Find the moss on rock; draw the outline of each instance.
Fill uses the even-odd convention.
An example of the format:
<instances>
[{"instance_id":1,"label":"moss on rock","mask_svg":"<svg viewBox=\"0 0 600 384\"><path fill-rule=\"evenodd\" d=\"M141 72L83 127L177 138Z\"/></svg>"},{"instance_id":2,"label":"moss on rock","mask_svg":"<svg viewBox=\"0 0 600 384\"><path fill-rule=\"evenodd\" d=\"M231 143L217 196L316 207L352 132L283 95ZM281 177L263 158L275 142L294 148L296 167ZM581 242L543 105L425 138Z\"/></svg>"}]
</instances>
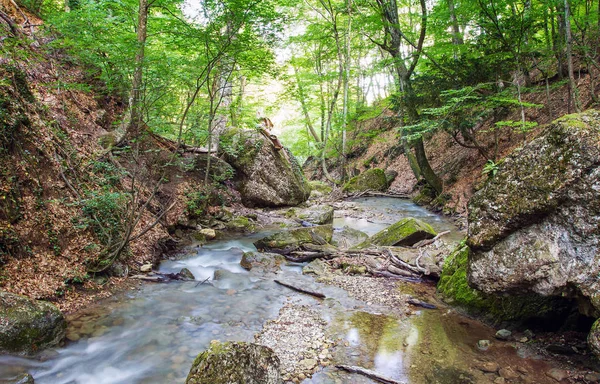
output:
<instances>
[{"instance_id":1,"label":"moss on rock","mask_svg":"<svg viewBox=\"0 0 600 384\"><path fill-rule=\"evenodd\" d=\"M63 340L66 332L66 322L62 313L53 305L46 302L33 300L23 296L0 291L0 336L0 352L24 354L31 354L45 348L56 346Z\"/></svg>"},{"instance_id":2,"label":"moss on rock","mask_svg":"<svg viewBox=\"0 0 600 384\"><path fill-rule=\"evenodd\" d=\"M253 232L256 227L254 223L244 216L238 216L229 221L224 225L230 230L242 232Z\"/></svg>"},{"instance_id":3,"label":"moss on rock","mask_svg":"<svg viewBox=\"0 0 600 384\"><path fill-rule=\"evenodd\" d=\"M331 242L333 231L332 225L324 225L315 227L299 228L286 231L278 232L254 242L254 244L259 251L264 251L273 252L281 254L288 254L293 251L300 249L305 244L312 244L323 245Z\"/></svg>"},{"instance_id":4,"label":"moss on rock","mask_svg":"<svg viewBox=\"0 0 600 384\"><path fill-rule=\"evenodd\" d=\"M279 254L271 253L248 252L244 252L241 259L240 264L243 268L247 270L258 269L265 271L276 271L280 269L281 264L285 263L285 258Z\"/></svg>"},{"instance_id":5,"label":"moss on rock","mask_svg":"<svg viewBox=\"0 0 600 384\"><path fill-rule=\"evenodd\" d=\"M374 168L366 171L352 178L344 185L343 190L345 192L351 193L358 192L362 192L370 190L375 191L386 191L389 185L384 171L378 168Z\"/></svg>"},{"instance_id":6,"label":"moss on rock","mask_svg":"<svg viewBox=\"0 0 600 384\"><path fill-rule=\"evenodd\" d=\"M280 361L272 349L258 344L238 342L213 342L208 350L201 353L197 356L187 377L186 384L226 384L233 383L256 384L281 384L281 380L279 371Z\"/></svg>"},{"instance_id":7,"label":"moss on rock","mask_svg":"<svg viewBox=\"0 0 600 384\"><path fill-rule=\"evenodd\" d=\"M324 182L317 180L313 180L308 182L308 183L311 188L311 190L316 191L322 194L328 194L332 192L333 188Z\"/></svg>"},{"instance_id":8,"label":"moss on rock","mask_svg":"<svg viewBox=\"0 0 600 384\"><path fill-rule=\"evenodd\" d=\"M364 248L371 245L388 246L401 245L406 246L410 246L422 240L430 239L436 236L437 234L433 228L428 224L420 220L413 218L406 218L377 233L367 240L356 247L359 248Z\"/></svg>"}]
</instances>

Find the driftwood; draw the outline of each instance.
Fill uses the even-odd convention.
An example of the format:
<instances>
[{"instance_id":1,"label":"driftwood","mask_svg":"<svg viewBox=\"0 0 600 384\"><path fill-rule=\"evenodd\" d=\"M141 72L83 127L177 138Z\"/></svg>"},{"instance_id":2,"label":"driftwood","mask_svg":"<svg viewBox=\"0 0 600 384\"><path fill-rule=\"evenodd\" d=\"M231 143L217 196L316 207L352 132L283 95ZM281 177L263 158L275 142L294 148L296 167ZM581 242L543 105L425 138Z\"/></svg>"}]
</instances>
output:
<instances>
[{"instance_id":1,"label":"driftwood","mask_svg":"<svg viewBox=\"0 0 600 384\"><path fill-rule=\"evenodd\" d=\"M444 231L435 236L434 238L426 240L423 240L417 243L410 248L420 248L431 244L438 240L441 237L451 232L449 231Z\"/></svg>"},{"instance_id":2,"label":"driftwood","mask_svg":"<svg viewBox=\"0 0 600 384\"><path fill-rule=\"evenodd\" d=\"M384 376L377 373L371 370L356 366L336 365L336 368L352 373L360 374L378 382L386 384L407 384L404 382L398 381Z\"/></svg>"},{"instance_id":3,"label":"driftwood","mask_svg":"<svg viewBox=\"0 0 600 384\"><path fill-rule=\"evenodd\" d=\"M421 307L427 309L437 309L437 306L434 305L429 303L425 302L412 298L411 298L407 300L407 303L416 306Z\"/></svg>"},{"instance_id":4,"label":"driftwood","mask_svg":"<svg viewBox=\"0 0 600 384\"><path fill-rule=\"evenodd\" d=\"M306 289L295 286L275 279L274 282L280 285L284 286L293 290L313 296L319 298L323 299L327 297L322 293Z\"/></svg>"},{"instance_id":5,"label":"driftwood","mask_svg":"<svg viewBox=\"0 0 600 384\"><path fill-rule=\"evenodd\" d=\"M395 274L391 272L383 270L369 270L370 273L375 277L383 277L392 279L405 281L410 282L421 282L421 278L419 277L402 276L402 275Z\"/></svg>"},{"instance_id":6,"label":"driftwood","mask_svg":"<svg viewBox=\"0 0 600 384\"><path fill-rule=\"evenodd\" d=\"M309 251L294 251L289 254L284 256L286 260L298 263L309 262L318 258L320 258L325 255L321 252Z\"/></svg>"}]
</instances>

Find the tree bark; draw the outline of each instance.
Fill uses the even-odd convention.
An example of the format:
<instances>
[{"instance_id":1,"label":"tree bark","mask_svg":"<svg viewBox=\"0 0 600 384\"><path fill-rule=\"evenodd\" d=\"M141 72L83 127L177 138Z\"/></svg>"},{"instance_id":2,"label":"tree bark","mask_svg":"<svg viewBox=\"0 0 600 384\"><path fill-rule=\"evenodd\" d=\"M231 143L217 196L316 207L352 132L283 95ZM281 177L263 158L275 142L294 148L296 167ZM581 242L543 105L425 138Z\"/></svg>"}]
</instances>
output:
<instances>
[{"instance_id":1,"label":"tree bark","mask_svg":"<svg viewBox=\"0 0 600 384\"><path fill-rule=\"evenodd\" d=\"M148 0L139 0L138 22L137 33L137 41L138 47L134 63L135 67L130 100L130 122L125 136L129 139L137 138L140 134L142 129L142 101L143 66L145 51L145 47L147 36L147 30L148 8L149 10Z\"/></svg>"}]
</instances>

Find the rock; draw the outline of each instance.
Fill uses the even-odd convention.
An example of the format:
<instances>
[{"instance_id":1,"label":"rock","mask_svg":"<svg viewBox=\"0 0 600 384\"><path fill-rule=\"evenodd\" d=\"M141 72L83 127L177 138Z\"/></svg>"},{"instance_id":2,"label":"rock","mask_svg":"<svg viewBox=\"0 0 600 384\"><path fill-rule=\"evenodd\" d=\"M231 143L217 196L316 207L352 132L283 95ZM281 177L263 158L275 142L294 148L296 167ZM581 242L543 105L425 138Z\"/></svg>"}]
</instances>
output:
<instances>
[{"instance_id":1,"label":"rock","mask_svg":"<svg viewBox=\"0 0 600 384\"><path fill-rule=\"evenodd\" d=\"M495 378L493 383L496 384L505 384L505 378L501 377L497 377Z\"/></svg>"},{"instance_id":2,"label":"rock","mask_svg":"<svg viewBox=\"0 0 600 384\"><path fill-rule=\"evenodd\" d=\"M285 258L279 254L273 253L245 252L244 252L241 259L240 264L243 268L247 270L258 269L263 271L274 272L279 271L281 264L285 264Z\"/></svg>"},{"instance_id":3,"label":"rock","mask_svg":"<svg viewBox=\"0 0 600 384\"><path fill-rule=\"evenodd\" d=\"M217 157L206 154L196 154L194 159L193 168L196 173L202 178L205 178L209 155L210 157L210 167L209 176L213 181L222 182L232 179L235 175L235 171L231 165L225 161Z\"/></svg>"},{"instance_id":4,"label":"rock","mask_svg":"<svg viewBox=\"0 0 600 384\"><path fill-rule=\"evenodd\" d=\"M300 249L308 244L324 245L329 243L332 237L333 229L331 225L322 225L313 227L293 229L276 233L254 242L255 247L260 251L264 251L273 252L285 255Z\"/></svg>"},{"instance_id":5,"label":"rock","mask_svg":"<svg viewBox=\"0 0 600 384\"><path fill-rule=\"evenodd\" d=\"M586 340L590 349L596 356L600 356L600 318L594 322Z\"/></svg>"},{"instance_id":6,"label":"rock","mask_svg":"<svg viewBox=\"0 0 600 384\"><path fill-rule=\"evenodd\" d=\"M323 260L319 259L315 259L308 264L302 268L302 274L309 275L307 274L312 274L316 276L323 276L329 273L329 268L327 264Z\"/></svg>"},{"instance_id":7,"label":"rock","mask_svg":"<svg viewBox=\"0 0 600 384\"><path fill-rule=\"evenodd\" d=\"M487 351L489 348L491 344L492 343L488 340L479 340L477 343L477 348L482 351Z\"/></svg>"},{"instance_id":8,"label":"rock","mask_svg":"<svg viewBox=\"0 0 600 384\"><path fill-rule=\"evenodd\" d=\"M101 147L105 149L109 149L116 145L118 141L117 135L113 132L107 132L107 133L99 135L98 138L98 143Z\"/></svg>"},{"instance_id":9,"label":"rock","mask_svg":"<svg viewBox=\"0 0 600 384\"><path fill-rule=\"evenodd\" d=\"M239 142L243 148L237 156L226 155L226 159L236 170L237 189L239 190L243 204L247 206L273 207L282 206L292 206L297 205L307 200L310 194L310 188L297 161L287 148L276 150L271 142L258 132L254 131L245 131L240 138Z\"/></svg>"},{"instance_id":10,"label":"rock","mask_svg":"<svg viewBox=\"0 0 600 384\"><path fill-rule=\"evenodd\" d=\"M590 372L592 373L587 373L584 377L584 379L588 382L600 382L600 373L596 372Z\"/></svg>"},{"instance_id":11,"label":"rock","mask_svg":"<svg viewBox=\"0 0 600 384\"><path fill-rule=\"evenodd\" d=\"M565 370L554 368L546 372L546 375L551 378L559 382L569 377L568 372Z\"/></svg>"},{"instance_id":12,"label":"rock","mask_svg":"<svg viewBox=\"0 0 600 384\"><path fill-rule=\"evenodd\" d=\"M0 352L23 354L31 354L45 348L56 346L64 339L66 331L66 322L62 313L52 304L42 301L36 301L23 296L0 291L0 338Z\"/></svg>"},{"instance_id":13,"label":"rock","mask_svg":"<svg viewBox=\"0 0 600 384\"><path fill-rule=\"evenodd\" d=\"M345 226L340 229L334 229L331 244L341 249L348 249L357 245L367 240L369 236L365 233L361 231Z\"/></svg>"},{"instance_id":14,"label":"rock","mask_svg":"<svg viewBox=\"0 0 600 384\"><path fill-rule=\"evenodd\" d=\"M498 374L499 372L499 375L507 380L514 380L520 377L518 373L514 371L511 367L505 367L500 369L499 368Z\"/></svg>"},{"instance_id":15,"label":"rock","mask_svg":"<svg viewBox=\"0 0 600 384\"><path fill-rule=\"evenodd\" d=\"M398 172L394 170L386 170L385 173L385 175L388 186L391 185L398 175Z\"/></svg>"},{"instance_id":16,"label":"rock","mask_svg":"<svg viewBox=\"0 0 600 384\"><path fill-rule=\"evenodd\" d=\"M33 376L27 373L22 373L24 374L20 374L13 378L6 380L8 379L0 379L0 384L34 384L35 382Z\"/></svg>"},{"instance_id":17,"label":"rock","mask_svg":"<svg viewBox=\"0 0 600 384\"><path fill-rule=\"evenodd\" d=\"M382 169L374 168L375 169L370 169L352 178L344 185L343 190L344 192L351 193L369 191L386 191L388 187L388 182L385 173Z\"/></svg>"},{"instance_id":18,"label":"rock","mask_svg":"<svg viewBox=\"0 0 600 384\"><path fill-rule=\"evenodd\" d=\"M495 338L501 340L508 340L512 334L512 332L508 330L504 329L500 329L502 330L497 331L495 335Z\"/></svg>"},{"instance_id":19,"label":"rock","mask_svg":"<svg viewBox=\"0 0 600 384\"><path fill-rule=\"evenodd\" d=\"M316 191L323 195L330 194L333 190L331 186L330 186L324 182L317 180L312 180L308 182L308 183L312 191Z\"/></svg>"},{"instance_id":20,"label":"rock","mask_svg":"<svg viewBox=\"0 0 600 384\"><path fill-rule=\"evenodd\" d=\"M238 342L228 342L224 343L214 342L207 351L200 353L195 360L186 380L186 384L227 384L231 383L260 384L278 384L282 383L279 371L280 360L270 348L258 344Z\"/></svg>"},{"instance_id":21,"label":"rock","mask_svg":"<svg viewBox=\"0 0 600 384\"><path fill-rule=\"evenodd\" d=\"M211 240L216 238L216 232L214 229L206 228L205 228L198 231L201 235L203 235L206 240Z\"/></svg>"},{"instance_id":22,"label":"rock","mask_svg":"<svg viewBox=\"0 0 600 384\"><path fill-rule=\"evenodd\" d=\"M147 273L152 271L152 269L153 265L150 263L146 264L145 264L140 267L140 272Z\"/></svg>"},{"instance_id":23,"label":"rock","mask_svg":"<svg viewBox=\"0 0 600 384\"><path fill-rule=\"evenodd\" d=\"M494 362L484 362L477 368L486 373L494 373L498 372L499 368L499 367L498 363Z\"/></svg>"},{"instance_id":24,"label":"rock","mask_svg":"<svg viewBox=\"0 0 600 384\"><path fill-rule=\"evenodd\" d=\"M184 280L195 280L195 277L191 271L187 268L183 268L178 274L180 278L181 278Z\"/></svg>"},{"instance_id":25,"label":"rock","mask_svg":"<svg viewBox=\"0 0 600 384\"><path fill-rule=\"evenodd\" d=\"M318 362L317 361L316 359L304 359L299 362L300 366L301 369L305 371L309 371L316 367Z\"/></svg>"},{"instance_id":26,"label":"rock","mask_svg":"<svg viewBox=\"0 0 600 384\"><path fill-rule=\"evenodd\" d=\"M580 114L568 115L557 120L540 133L538 137L511 154L502 162L496 175L471 198L469 205L468 245L473 249L469 259L469 282L476 288L487 293L533 293L544 296L565 296L582 295L582 299L591 301L596 316L600 313L600 280L596 278L600 273L600 263L596 262L599 250L600 220L600 112L592 110Z\"/></svg>"},{"instance_id":27,"label":"rock","mask_svg":"<svg viewBox=\"0 0 600 384\"><path fill-rule=\"evenodd\" d=\"M329 205L317 205L300 211L297 214L298 219L314 224L320 225L327 224L332 224L333 222L334 208Z\"/></svg>"},{"instance_id":28,"label":"rock","mask_svg":"<svg viewBox=\"0 0 600 384\"><path fill-rule=\"evenodd\" d=\"M238 216L233 219L225 223L226 228L233 231L242 232L253 232L255 229L255 224L246 217L242 216Z\"/></svg>"},{"instance_id":29,"label":"rock","mask_svg":"<svg viewBox=\"0 0 600 384\"><path fill-rule=\"evenodd\" d=\"M114 261L107 270L107 274L111 276L118 277L126 277L128 274L128 269L127 265L121 262L117 261Z\"/></svg>"},{"instance_id":30,"label":"rock","mask_svg":"<svg viewBox=\"0 0 600 384\"><path fill-rule=\"evenodd\" d=\"M358 245L357 248L364 248L371 245L388 246L400 245L407 246L411 246L422 240L430 239L436 236L437 234L430 225L420 220L413 218L406 218L399 221L387 228L377 233L366 241Z\"/></svg>"}]
</instances>

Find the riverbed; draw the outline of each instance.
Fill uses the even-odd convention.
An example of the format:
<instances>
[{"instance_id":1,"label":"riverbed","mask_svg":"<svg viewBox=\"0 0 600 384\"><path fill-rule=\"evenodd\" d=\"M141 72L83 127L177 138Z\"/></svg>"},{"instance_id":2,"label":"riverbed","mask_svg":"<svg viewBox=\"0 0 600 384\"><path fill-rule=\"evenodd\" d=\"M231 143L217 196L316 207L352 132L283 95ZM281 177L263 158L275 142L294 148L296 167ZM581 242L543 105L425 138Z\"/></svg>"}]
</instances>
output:
<instances>
[{"instance_id":1,"label":"riverbed","mask_svg":"<svg viewBox=\"0 0 600 384\"><path fill-rule=\"evenodd\" d=\"M335 286L316 282L312 277L301 274L302 265L286 265L277 275L278 279L293 280L323 292L328 298L323 301L292 291L274 283L274 276L245 271L239 264L243 252L255 250L252 242L276 230L272 228L255 234L222 239L202 246L195 244L185 248L178 257L162 262L160 272L175 273L186 267L195 275L195 281L161 283L139 283L139 287L121 293L70 316L66 345L62 348L42 352L38 357L29 359L9 356L0 356L0 378L7 379L21 372L30 372L38 384L184 383L195 356L209 346L212 340L252 341L267 321L276 318L284 304L307 305L316 310L327 323L327 336L335 345L332 352L332 365L321 368L303 383L372 383L371 379L341 372L332 366L336 364L358 365L394 379L409 383L428 383L479 382L487 377L478 371L469 373L475 359L483 357L475 346L479 339L492 339L495 331L481 323L468 319L436 302L433 284L395 283L394 289L441 305L437 310L412 309L402 315L382 306L352 298L345 290ZM404 217L416 217L431 224L438 232L451 230L447 241L456 242L463 236L448 218L438 216L406 200L390 198L361 198L344 204L336 214L333 227L349 226L366 232L371 235ZM524 364L532 372L545 369L520 360L515 349L499 344L488 355L507 364ZM222 270L220 279L212 280L216 270Z\"/></svg>"}]
</instances>

